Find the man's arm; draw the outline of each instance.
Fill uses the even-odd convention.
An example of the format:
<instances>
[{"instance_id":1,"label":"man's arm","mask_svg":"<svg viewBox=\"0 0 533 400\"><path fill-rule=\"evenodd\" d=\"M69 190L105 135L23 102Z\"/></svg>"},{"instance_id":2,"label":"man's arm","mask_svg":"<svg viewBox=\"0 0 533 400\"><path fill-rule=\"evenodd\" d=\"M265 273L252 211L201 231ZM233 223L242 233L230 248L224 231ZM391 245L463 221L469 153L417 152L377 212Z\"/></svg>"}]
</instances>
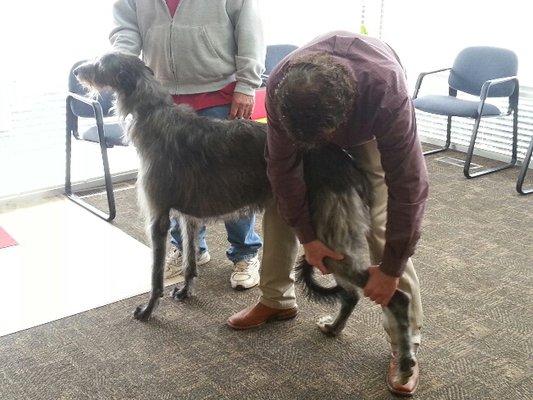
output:
<instances>
[{"instance_id":1,"label":"man's arm","mask_svg":"<svg viewBox=\"0 0 533 400\"><path fill-rule=\"evenodd\" d=\"M416 122L413 105L409 96L405 94L397 108L391 111L387 110L382 110L381 126L386 128L375 134L388 189L386 242L380 270L389 276L398 277L403 273L407 259L413 254L420 235L422 219L428 194L428 178L427 171L416 129Z\"/></svg>"},{"instance_id":2,"label":"man's arm","mask_svg":"<svg viewBox=\"0 0 533 400\"><path fill-rule=\"evenodd\" d=\"M261 75L264 72L265 48L262 23L259 13L259 9L257 0L230 0L227 4L227 10L234 27L234 34L237 47L237 52L235 56L237 85L234 91L246 95L253 96L255 89L259 88L262 82Z\"/></svg>"},{"instance_id":3,"label":"man's arm","mask_svg":"<svg viewBox=\"0 0 533 400\"><path fill-rule=\"evenodd\" d=\"M136 5L135 0L117 0L113 6L113 16L114 26L109 36L110 41L114 50L117 51L126 52L137 56L140 54L142 47L142 39L139 30L136 11Z\"/></svg>"},{"instance_id":4,"label":"man's arm","mask_svg":"<svg viewBox=\"0 0 533 400\"><path fill-rule=\"evenodd\" d=\"M277 201L280 214L287 224L294 229L301 244L310 242L316 239L316 235L312 226L307 201L307 189L304 179L302 158L295 144L290 140L280 124L272 105L268 92L266 106L268 124L267 145L265 151L265 155L267 163L267 174Z\"/></svg>"}]
</instances>

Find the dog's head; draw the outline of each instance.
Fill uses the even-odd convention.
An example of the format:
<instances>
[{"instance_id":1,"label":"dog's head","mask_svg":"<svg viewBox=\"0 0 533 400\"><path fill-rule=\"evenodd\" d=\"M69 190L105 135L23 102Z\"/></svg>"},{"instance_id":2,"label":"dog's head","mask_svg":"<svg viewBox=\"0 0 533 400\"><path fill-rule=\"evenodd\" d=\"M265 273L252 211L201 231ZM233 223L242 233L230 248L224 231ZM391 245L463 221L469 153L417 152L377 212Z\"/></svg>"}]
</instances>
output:
<instances>
[{"instance_id":1,"label":"dog's head","mask_svg":"<svg viewBox=\"0 0 533 400\"><path fill-rule=\"evenodd\" d=\"M153 77L153 72L138 57L131 55L117 52L113 52L104 55L93 61L89 61L77 67L73 72L77 79L84 85L91 89L100 90L104 88L110 88L120 94L130 95L136 89L138 84L149 77Z\"/></svg>"}]
</instances>

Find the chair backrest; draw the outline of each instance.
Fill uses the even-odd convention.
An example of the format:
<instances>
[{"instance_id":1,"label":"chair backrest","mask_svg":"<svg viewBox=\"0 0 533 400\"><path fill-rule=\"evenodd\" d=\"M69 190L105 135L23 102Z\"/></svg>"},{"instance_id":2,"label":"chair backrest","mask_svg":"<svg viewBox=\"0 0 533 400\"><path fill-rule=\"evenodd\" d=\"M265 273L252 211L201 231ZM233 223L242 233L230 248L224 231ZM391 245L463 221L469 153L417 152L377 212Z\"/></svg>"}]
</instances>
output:
<instances>
[{"instance_id":1,"label":"chair backrest","mask_svg":"<svg viewBox=\"0 0 533 400\"><path fill-rule=\"evenodd\" d=\"M277 45L271 45L267 46L266 53L265 66L265 70L264 74L269 75L279 62L289 54L298 48L297 46L288 44L279 44Z\"/></svg>"},{"instance_id":2,"label":"chair backrest","mask_svg":"<svg viewBox=\"0 0 533 400\"><path fill-rule=\"evenodd\" d=\"M112 91L108 90L100 91L96 99L100 104L102 108L103 116L106 117L111 115L111 108L113 107L114 95ZM82 60L75 63L72 67L69 73L69 78L68 87L70 92L83 96L86 96L88 92L79 82L73 73L74 69L86 61ZM94 117L94 113L92 107L86 104L73 99L71 103L71 108L74 115L84 118L90 118Z\"/></svg>"},{"instance_id":3,"label":"chair backrest","mask_svg":"<svg viewBox=\"0 0 533 400\"><path fill-rule=\"evenodd\" d=\"M518 59L515 53L510 50L501 48L480 46L481 47L469 47L464 49L457 55L450 73L448 83L451 88L474 95L479 96L484 82L491 79L516 76L518 68ZM514 81L509 83L499 84L492 87L489 93L489 97L509 97L514 92L515 86Z\"/></svg>"}]
</instances>

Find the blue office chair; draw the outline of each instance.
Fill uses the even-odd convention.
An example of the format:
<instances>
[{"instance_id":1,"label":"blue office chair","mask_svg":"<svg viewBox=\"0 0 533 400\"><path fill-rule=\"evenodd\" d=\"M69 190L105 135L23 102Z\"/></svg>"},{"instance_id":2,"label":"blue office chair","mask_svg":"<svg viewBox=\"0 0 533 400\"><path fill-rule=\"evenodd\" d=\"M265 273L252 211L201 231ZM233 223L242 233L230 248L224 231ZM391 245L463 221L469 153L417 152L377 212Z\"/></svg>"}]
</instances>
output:
<instances>
[{"instance_id":1,"label":"blue office chair","mask_svg":"<svg viewBox=\"0 0 533 400\"><path fill-rule=\"evenodd\" d=\"M446 141L444 147L425 152L424 155L432 154L447 150L450 146L452 117L470 118L475 120L470 143L464 166L464 175L468 178L473 178L502 170L516 165L517 155L518 110L519 88L519 82L517 76L518 59L515 53L506 49L491 47L470 47L461 51L456 58L452 67L419 74L413 98L415 108L430 113L448 116ZM480 123L482 118L508 116L513 113L512 154L510 163L497 167L484 169L475 173L470 173L470 167ZM424 77L431 74L450 70L448 82L449 88L449 96L435 95L429 95L417 98ZM488 97L509 97L508 111L504 112L494 105L487 102ZM471 101L457 98L458 90L472 95L479 96L479 101Z\"/></svg>"},{"instance_id":2,"label":"blue office chair","mask_svg":"<svg viewBox=\"0 0 533 400\"><path fill-rule=\"evenodd\" d=\"M96 98L87 97L87 90L80 85L73 73L74 69L85 61L81 61L74 64L69 73L69 92L66 98L66 162L65 193L68 198L106 221L111 221L117 216L107 153L107 149L117 146L128 146L121 123L116 122L112 123L104 122L104 118L112 116L113 94L109 91L101 91ZM97 209L72 192L71 177L72 138L99 144L104 171L104 177L109 210L109 214ZM96 123L88 129L80 132L78 128L78 118L92 118Z\"/></svg>"},{"instance_id":3,"label":"blue office chair","mask_svg":"<svg viewBox=\"0 0 533 400\"><path fill-rule=\"evenodd\" d=\"M289 54L298 48L297 46L289 44L279 44L277 45L271 45L267 46L266 52L265 67L265 71L262 76L263 82L262 86L266 86L266 82L269 76L272 71L279 63L279 62Z\"/></svg>"},{"instance_id":4,"label":"blue office chair","mask_svg":"<svg viewBox=\"0 0 533 400\"><path fill-rule=\"evenodd\" d=\"M533 149L533 137L532 137L527 151L517 180L516 189L519 193L525 195L533 193L533 188L525 189L524 190L523 185L527 172L532 157Z\"/></svg>"}]
</instances>

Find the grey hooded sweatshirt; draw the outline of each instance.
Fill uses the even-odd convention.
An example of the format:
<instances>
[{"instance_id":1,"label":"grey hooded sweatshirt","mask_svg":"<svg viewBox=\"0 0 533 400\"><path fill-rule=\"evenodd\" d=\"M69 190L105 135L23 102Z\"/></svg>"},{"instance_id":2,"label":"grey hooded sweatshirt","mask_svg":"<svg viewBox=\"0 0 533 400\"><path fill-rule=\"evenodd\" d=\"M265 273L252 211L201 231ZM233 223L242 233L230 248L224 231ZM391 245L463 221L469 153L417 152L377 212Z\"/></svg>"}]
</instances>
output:
<instances>
[{"instance_id":1,"label":"grey hooded sweatshirt","mask_svg":"<svg viewBox=\"0 0 533 400\"><path fill-rule=\"evenodd\" d=\"M264 70L265 47L263 39L262 26L259 16L257 0L181 0L174 16L172 18L165 0L117 0L113 5L114 26L110 35L110 40L114 50L141 56L145 63L151 67L159 81L173 94L190 94L216 91L237 80L235 91L250 95L261 85L261 75Z\"/></svg>"}]
</instances>

